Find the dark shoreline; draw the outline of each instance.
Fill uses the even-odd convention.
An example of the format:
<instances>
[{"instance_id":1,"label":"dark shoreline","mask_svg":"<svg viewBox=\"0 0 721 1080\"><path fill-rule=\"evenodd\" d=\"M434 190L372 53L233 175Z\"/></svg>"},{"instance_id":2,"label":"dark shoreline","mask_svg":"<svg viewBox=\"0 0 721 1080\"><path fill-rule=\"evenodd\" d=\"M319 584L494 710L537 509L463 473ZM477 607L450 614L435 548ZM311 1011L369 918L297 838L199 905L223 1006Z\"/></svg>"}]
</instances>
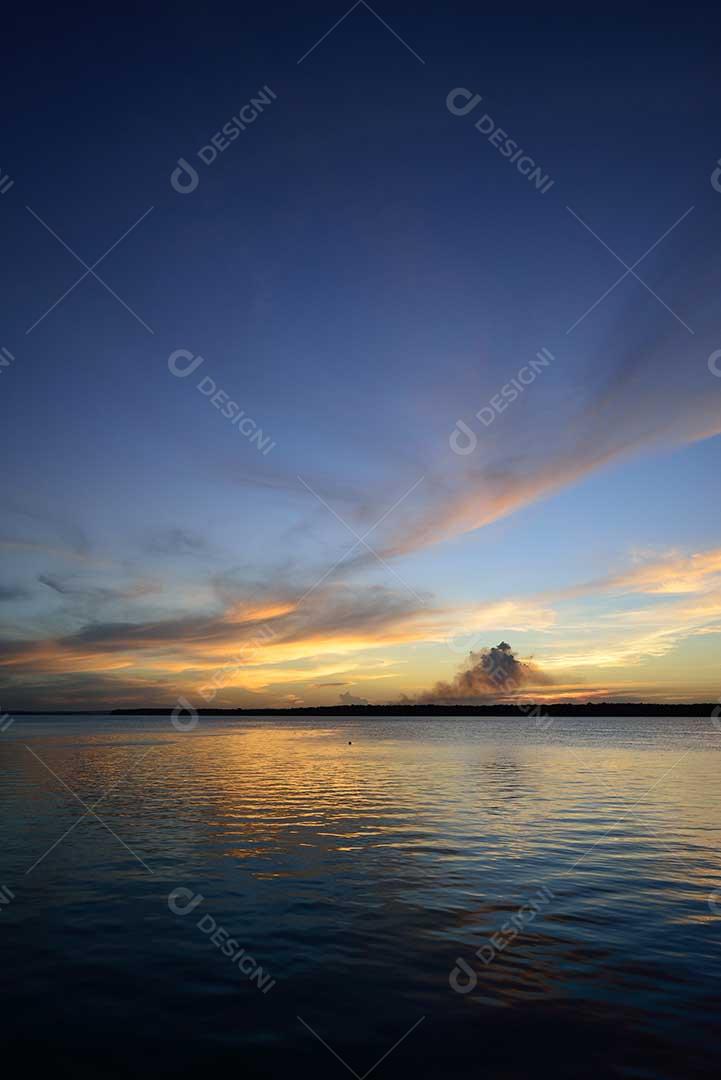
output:
<instances>
[{"instance_id":1,"label":"dark shoreline","mask_svg":"<svg viewBox=\"0 0 721 1080\"><path fill-rule=\"evenodd\" d=\"M284 717L308 716L393 717L437 717L450 716L507 717L528 718L536 721L543 717L627 717L710 717L717 709L721 714L721 706L716 702L684 704L680 703L595 703L577 704L560 702L544 704L527 703L522 706L504 704L492 705L377 705L325 706L284 709L196 709L197 716L253 716ZM187 715L188 709L168 707L101 710L5 710L13 716L45 715L56 716L155 716L162 717Z\"/></svg>"}]
</instances>

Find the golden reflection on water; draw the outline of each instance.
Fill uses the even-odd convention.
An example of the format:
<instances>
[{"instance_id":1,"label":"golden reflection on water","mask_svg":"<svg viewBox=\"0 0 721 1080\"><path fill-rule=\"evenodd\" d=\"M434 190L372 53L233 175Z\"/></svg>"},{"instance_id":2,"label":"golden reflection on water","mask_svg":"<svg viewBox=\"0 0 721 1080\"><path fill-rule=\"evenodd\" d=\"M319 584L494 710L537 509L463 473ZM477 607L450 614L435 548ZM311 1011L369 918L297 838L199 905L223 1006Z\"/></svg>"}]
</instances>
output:
<instances>
[{"instance_id":1,"label":"golden reflection on water","mask_svg":"<svg viewBox=\"0 0 721 1080\"><path fill-rule=\"evenodd\" d=\"M206 1009L204 994L240 993L236 984L185 922L168 921L167 893L180 885L204 895L214 917L250 947L285 988L292 1017L310 1000L321 1027L358 1040L357 1015L391 1009L392 1030L377 1039L378 1057L421 1015L432 1013L438 1031L468 1040L481 1018L509 1015L523 1008L576 1009L611 1042L622 1029L645 1061L648 1033L661 1040L682 1014L707 1027L714 1026L721 974L721 735L705 721L560 721L545 732L512 720L247 721L202 719L195 732L178 733L165 720L29 722L0 743L2 881L23 882L24 903L4 911L3 921L23 943L22 964L42 986L47 982L47 950L35 948L37 916L56 926L57 971L86 970L88 950L98 950L100 964L81 1006L97 1000L100 1017L117 1006L103 979L109 966L121 971L129 942L142 933L142 966L168 973L175 1006L194 1016ZM542 886L552 896L531 923L487 964L479 957ZM478 980L467 997L453 992L449 975L461 958ZM698 1042L680 1026L677 1050L681 1073ZM272 1012L252 1020L265 1040ZM584 1045L568 1074L575 1075L587 1065ZM95 805L112 832L83 810Z\"/></svg>"},{"instance_id":2,"label":"golden reflection on water","mask_svg":"<svg viewBox=\"0 0 721 1080\"><path fill-rule=\"evenodd\" d=\"M510 880L520 884L517 868L556 875L582 856L577 873L590 873L592 865L667 860L672 879L682 872L701 890L718 886L720 789L716 768L719 735L701 725L676 741L666 729L654 742L642 729L606 734L583 730L581 739L558 733L472 722L379 722L313 726L309 723L214 723L203 720L194 733L175 733L158 721L127 727L122 734L91 731L78 738L58 731L37 740L37 750L87 804L106 795L103 811L117 822L128 819L135 837L160 848L163 836L172 832L174 857L212 851L214 856L244 864L246 871L263 878L305 877L322 871L323 859L365 855L370 873L395 851L409 869L416 861L426 875L464 868L469 888L505 867ZM18 759L24 784L31 798L67 802L63 788L28 753ZM681 917L706 918L703 911Z\"/></svg>"}]
</instances>

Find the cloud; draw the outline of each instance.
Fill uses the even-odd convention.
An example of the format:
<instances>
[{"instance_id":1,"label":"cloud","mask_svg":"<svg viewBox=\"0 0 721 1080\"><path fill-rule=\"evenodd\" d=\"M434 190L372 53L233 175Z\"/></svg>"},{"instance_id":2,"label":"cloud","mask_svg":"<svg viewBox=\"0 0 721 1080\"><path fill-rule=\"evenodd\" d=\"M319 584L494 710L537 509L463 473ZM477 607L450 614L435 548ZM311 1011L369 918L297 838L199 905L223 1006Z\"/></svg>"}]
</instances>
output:
<instances>
[{"instance_id":1,"label":"cloud","mask_svg":"<svg viewBox=\"0 0 721 1080\"><path fill-rule=\"evenodd\" d=\"M90 561L90 540L84 529L78 523L75 516L63 505L62 492L53 500L37 496L14 498L9 496L4 500L3 519L5 526L25 532L29 527L36 535L43 534L40 543L27 542L27 549L35 548L61 554L65 557ZM22 547L25 541L8 540L2 542Z\"/></svg>"},{"instance_id":2,"label":"cloud","mask_svg":"<svg viewBox=\"0 0 721 1080\"><path fill-rule=\"evenodd\" d=\"M694 593L708 590L714 582L721 583L721 548L688 555L672 552L662 556L647 555L640 559L635 567L628 572L609 576L575 586L556 594L557 598L586 595L596 592L605 592L619 595L630 594L663 595Z\"/></svg>"},{"instance_id":3,"label":"cloud","mask_svg":"<svg viewBox=\"0 0 721 1080\"><path fill-rule=\"evenodd\" d=\"M162 681L176 693L188 693L205 684L220 670L224 687L249 691L293 681L307 683L353 672L352 681L396 677L386 656L375 660L360 673L349 659L356 653L418 643L447 641L463 627L474 633L483 625L498 633L525 620L546 626L554 618L548 608L533 601L446 608L437 606L430 595L415 597L404 589L326 582L313 586L297 586L293 600L287 586L255 592L254 598L238 599L237 592L213 613L144 620L115 620L87 619L79 629L52 637L0 640L0 669L5 679L37 675L63 677L67 672L108 674L121 672L150 686ZM73 584L46 576L46 585L65 594Z\"/></svg>"},{"instance_id":4,"label":"cloud","mask_svg":"<svg viewBox=\"0 0 721 1080\"><path fill-rule=\"evenodd\" d=\"M304 703L303 699L298 696L294 693L290 693L283 696L283 703L290 708L301 707Z\"/></svg>"},{"instance_id":5,"label":"cloud","mask_svg":"<svg viewBox=\"0 0 721 1080\"><path fill-rule=\"evenodd\" d=\"M159 584L146 582L137 582L127 586L115 587L100 585L95 585L82 579L70 578L63 580L47 574L39 574L36 580L62 596L78 599L92 600L102 602L106 601L135 599L160 592L161 588Z\"/></svg>"},{"instance_id":6,"label":"cloud","mask_svg":"<svg viewBox=\"0 0 721 1080\"><path fill-rule=\"evenodd\" d=\"M244 486L294 496L313 505L318 499L301 480L296 472L283 472L266 470L262 472L238 471L234 473L236 482ZM315 476L312 487L314 491L328 501L346 504L351 508L355 508L366 503L368 497L359 488L355 488L335 478Z\"/></svg>"},{"instance_id":7,"label":"cloud","mask_svg":"<svg viewBox=\"0 0 721 1080\"><path fill-rule=\"evenodd\" d=\"M180 527L170 527L164 529L160 529L151 534L146 541L145 549L152 554L175 556L189 556L205 554L208 550L208 543L202 536Z\"/></svg>"},{"instance_id":8,"label":"cloud","mask_svg":"<svg viewBox=\"0 0 721 1080\"><path fill-rule=\"evenodd\" d=\"M72 616L80 628L46 637L19 638L16 633L0 641L0 690L7 706L16 691L26 702L33 686L56 687L55 707L78 700L72 686L98 687L88 699L96 702L125 686L122 702L135 695L135 703L195 695L200 687L219 684L227 691L225 703L274 687L289 692L400 678L389 650L422 644L446 646L446 658L463 650L471 659L455 677L439 682L412 700L433 701L512 700L520 694L542 693L551 675L567 684L566 670L637 666L643 659L662 657L685 638L721 631L721 559L717 549L686 555L677 552L654 558L647 555L627 571L553 593L452 607L439 605L430 594L417 597L399 587L322 582L248 589L227 589L224 603L216 596L216 610L171 618L89 619L81 605ZM114 588L96 586L84 578L44 575L44 585L66 598L79 594L109 599L141 593L137 583ZM493 649L478 649L478 643L498 634L542 632L538 664L522 659L503 641ZM637 595L641 598L633 609L567 610L585 591L589 594ZM115 696L107 696L105 704L115 704Z\"/></svg>"},{"instance_id":9,"label":"cloud","mask_svg":"<svg viewBox=\"0 0 721 1080\"><path fill-rule=\"evenodd\" d=\"M6 537L0 539L0 549L21 554L50 556L65 561L77 561L97 566L106 567L110 565L110 561L92 557L83 550L77 550L31 540Z\"/></svg>"},{"instance_id":10,"label":"cloud","mask_svg":"<svg viewBox=\"0 0 721 1080\"><path fill-rule=\"evenodd\" d=\"M679 328L671 315L640 320L636 312L619 327L612 353L594 358L574 395L550 382L546 388L530 387L522 408L514 406L496 419L491 437L470 412L467 418L479 435L479 448L468 459L451 454L444 439L445 458L439 453L434 466L417 467L407 486L423 472L425 481L372 531L370 543L385 559L404 556L493 524L540 500L547 499L598 472L645 453L658 453L717 436L721 433L721 410L718 406L717 383L706 368L703 335L716 342L716 320L713 308L701 309L695 287L698 283L701 297L718 288L719 282L685 280L672 282L679 309L694 310L695 348L687 359L680 353ZM325 480L310 476L307 481L335 509L354 520L370 519L371 524L396 501L392 496L383 504L375 488L372 497L350 488L336 490ZM362 549L344 562L340 572L346 575L371 564L375 555ZM286 495L295 490L293 477L264 479L266 487ZM529 434L527 412L538 389L539 407ZM567 352L563 360L567 364L576 359ZM455 415L448 421L449 436L455 422ZM553 388L559 398L548 401ZM607 372L611 373L596 379L595 372ZM565 348L573 351L576 337Z\"/></svg>"},{"instance_id":11,"label":"cloud","mask_svg":"<svg viewBox=\"0 0 721 1080\"><path fill-rule=\"evenodd\" d=\"M598 471L644 453L680 447L719 435L721 427L717 380L710 376L704 359L717 342L717 323L712 297L718 294L720 271L713 265L708 274L673 277L674 309L693 312L695 339L679 337L680 328L671 315L653 310L646 320L634 309L618 327L607 355L598 356L573 398L564 379L564 396L554 382L530 388L523 409L513 407L495 420L492 439L470 413L467 419L477 431L480 446L468 459L451 455L440 476L429 475L418 495L388 520L391 530L379 551L387 558L416 551L488 525L579 482ZM536 400L532 438L528 437L526 409ZM562 360L568 366L572 360L577 337L570 338ZM594 385L594 372L607 372L612 371Z\"/></svg>"},{"instance_id":12,"label":"cloud","mask_svg":"<svg viewBox=\"0 0 721 1080\"><path fill-rule=\"evenodd\" d=\"M498 702L516 698L520 693L551 682L550 677L531 662L519 660L508 643L502 641L496 646L470 654L469 662L461 669L451 681L439 681L430 690L422 691L410 698L404 697L404 701L419 703L434 703L441 704Z\"/></svg>"},{"instance_id":13,"label":"cloud","mask_svg":"<svg viewBox=\"0 0 721 1080\"><path fill-rule=\"evenodd\" d=\"M0 602L9 602L24 599L30 595L29 591L25 588L20 586L10 586L0 585Z\"/></svg>"},{"instance_id":14,"label":"cloud","mask_svg":"<svg viewBox=\"0 0 721 1080\"><path fill-rule=\"evenodd\" d=\"M557 647L554 656L547 661L548 666L565 668L590 667L598 668L636 666L644 659L664 657L684 640L702 635L721 633L721 590L717 589L691 601L685 600L655 603L649 607L601 615L594 620L591 630L600 636L601 642L584 645L573 645L566 651Z\"/></svg>"},{"instance_id":15,"label":"cloud","mask_svg":"<svg viewBox=\"0 0 721 1080\"><path fill-rule=\"evenodd\" d=\"M554 640L553 651L543 663L554 669L633 667L646 660L665 656L684 640L702 635L721 632L721 548L689 554L671 552L661 556L645 553L630 570L543 594L537 599L546 603L558 603L592 597L596 594L618 597L637 596L639 607L597 611L589 621L588 616L572 617L573 637L570 643ZM562 633L566 620L559 615L558 628Z\"/></svg>"},{"instance_id":16,"label":"cloud","mask_svg":"<svg viewBox=\"0 0 721 1080\"><path fill-rule=\"evenodd\" d=\"M339 697L340 704L345 706L354 705L366 706L370 704L368 700L364 698L355 696L348 692L342 692Z\"/></svg>"}]
</instances>

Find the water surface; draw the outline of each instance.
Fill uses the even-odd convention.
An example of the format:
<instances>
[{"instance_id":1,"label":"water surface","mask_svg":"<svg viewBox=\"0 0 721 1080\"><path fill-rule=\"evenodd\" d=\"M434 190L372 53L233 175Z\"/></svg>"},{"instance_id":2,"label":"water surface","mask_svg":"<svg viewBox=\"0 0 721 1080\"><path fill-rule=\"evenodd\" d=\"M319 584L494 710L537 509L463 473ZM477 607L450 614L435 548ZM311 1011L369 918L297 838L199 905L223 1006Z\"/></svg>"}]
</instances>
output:
<instances>
[{"instance_id":1,"label":"water surface","mask_svg":"<svg viewBox=\"0 0 721 1080\"><path fill-rule=\"evenodd\" d=\"M603 1076L683 1078L718 1074L721 989L721 736L709 719L558 719L545 731L526 719L203 719L193 732L177 732L165 718L20 717L0 737L2 915L5 1038L30 1061L67 1076L289 1076L300 1067L320 1077L373 1076Z\"/></svg>"}]
</instances>

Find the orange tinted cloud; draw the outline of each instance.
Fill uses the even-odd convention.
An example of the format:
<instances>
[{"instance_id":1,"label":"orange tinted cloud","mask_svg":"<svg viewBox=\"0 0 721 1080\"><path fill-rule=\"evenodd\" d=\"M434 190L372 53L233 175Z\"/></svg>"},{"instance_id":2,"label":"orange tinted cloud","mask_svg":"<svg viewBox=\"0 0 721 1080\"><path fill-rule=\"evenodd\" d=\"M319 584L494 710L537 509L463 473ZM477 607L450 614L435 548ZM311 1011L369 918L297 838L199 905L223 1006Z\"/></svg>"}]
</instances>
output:
<instances>
[{"instance_id":1,"label":"orange tinted cloud","mask_svg":"<svg viewBox=\"0 0 721 1080\"><path fill-rule=\"evenodd\" d=\"M552 625L553 613L538 602L511 600L491 604L444 608L416 601L407 594L376 586L360 588L325 584L297 604L269 599L254 606L233 604L214 616L198 616L141 623L90 624L80 631L44 641L6 641L0 648L0 668L8 676L56 675L126 671L151 682L160 679L178 687L179 692L224 668L224 685L255 689L283 680L321 678L349 668L347 657L370 650L422 643L448 641L461 632L499 631L518 625L544 627Z\"/></svg>"},{"instance_id":2,"label":"orange tinted cloud","mask_svg":"<svg viewBox=\"0 0 721 1080\"><path fill-rule=\"evenodd\" d=\"M456 459L434 485L430 477L425 488L434 494L420 514L407 517L385 548L386 556L408 553L488 525L580 481L601 468L653 449L682 446L721 434L721 414L715 394L709 391L708 372L702 363L689 376L679 360L675 336L629 342L625 354L619 357L617 370L579 410L540 415L536 436L525 449L522 441L528 433L514 431L512 416L504 417L506 446L491 440L485 447L481 438L474 459Z\"/></svg>"},{"instance_id":3,"label":"orange tinted cloud","mask_svg":"<svg viewBox=\"0 0 721 1080\"><path fill-rule=\"evenodd\" d=\"M651 595L695 593L707 589L716 577L721 576L721 548L689 555L673 553L661 558L649 558L627 573L601 580L595 586L605 591L619 593L641 593ZM594 587L593 583L585 588L590 592Z\"/></svg>"}]
</instances>

